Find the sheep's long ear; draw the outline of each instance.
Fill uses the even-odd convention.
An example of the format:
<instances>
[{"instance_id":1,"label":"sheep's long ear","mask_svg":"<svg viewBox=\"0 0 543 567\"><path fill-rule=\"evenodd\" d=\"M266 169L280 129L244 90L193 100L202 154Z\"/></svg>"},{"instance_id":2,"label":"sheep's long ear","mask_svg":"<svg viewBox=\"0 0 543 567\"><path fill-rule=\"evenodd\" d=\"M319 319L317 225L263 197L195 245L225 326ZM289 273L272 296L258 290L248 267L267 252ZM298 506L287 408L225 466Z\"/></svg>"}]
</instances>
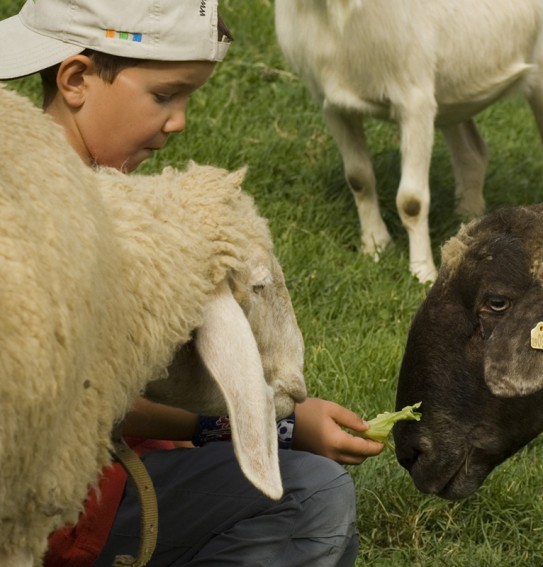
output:
<instances>
[{"instance_id":1,"label":"sheep's long ear","mask_svg":"<svg viewBox=\"0 0 543 567\"><path fill-rule=\"evenodd\" d=\"M203 361L223 393L228 410L231 424L234 449L242 470L246 476L255 486L272 499L279 499L283 492L279 467L277 433L272 389L266 383L257 345L249 324L241 308L234 298L228 286L224 283L218 290L214 298L206 308L203 325L198 330L196 336L196 347Z\"/></svg>"},{"instance_id":2,"label":"sheep's long ear","mask_svg":"<svg viewBox=\"0 0 543 567\"><path fill-rule=\"evenodd\" d=\"M521 300L513 305L512 309L494 329L486 344L485 355L485 380L492 393L497 396L504 397L526 396L539 390L543 389L543 350L531 346L531 338L532 332L543 320L543 289L538 287L527 292Z\"/></svg>"}]
</instances>

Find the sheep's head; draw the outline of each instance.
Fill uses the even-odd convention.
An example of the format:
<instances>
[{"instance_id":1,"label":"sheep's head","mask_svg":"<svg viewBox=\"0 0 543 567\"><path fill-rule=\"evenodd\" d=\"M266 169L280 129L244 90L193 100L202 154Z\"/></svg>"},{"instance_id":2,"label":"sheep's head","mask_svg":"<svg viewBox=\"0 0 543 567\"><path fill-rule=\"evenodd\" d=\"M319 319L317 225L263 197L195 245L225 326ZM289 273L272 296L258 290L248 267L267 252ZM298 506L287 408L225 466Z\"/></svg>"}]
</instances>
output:
<instances>
[{"instance_id":1,"label":"sheep's head","mask_svg":"<svg viewBox=\"0 0 543 567\"><path fill-rule=\"evenodd\" d=\"M242 308L249 322L258 346L266 381L273 389L277 418L285 417L293 411L295 402L300 402L305 399L306 391L303 373L304 343L296 318L280 264L272 253L256 250L248 265L242 281L233 282L234 296Z\"/></svg>"},{"instance_id":2,"label":"sheep's head","mask_svg":"<svg viewBox=\"0 0 543 567\"><path fill-rule=\"evenodd\" d=\"M280 264L271 251L255 245L253 253L240 272L230 275L228 285L248 322L257 345L265 381L273 390L276 418L281 418L291 413L296 402L304 401L306 393L303 371L304 345ZM223 415L227 413L226 403L218 385L200 355L193 340L179 349L170 365L167 378L151 382L147 387L146 396L154 401L176 405L201 413L212 415ZM232 330L225 326L222 333L222 340L227 348L232 336ZM239 352L238 356L242 361L245 353Z\"/></svg>"},{"instance_id":3,"label":"sheep's head","mask_svg":"<svg viewBox=\"0 0 543 567\"><path fill-rule=\"evenodd\" d=\"M539 323L543 322L543 258L541 220L543 209L539 206L530 208L504 209L466 227L457 239L453 239L443 248L443 263L452 273L459 241L465 249L462 261L470 294L476 285L477 294L473 299L485 351L484 369L485 381L493 394L506 397L529 395L543 389L543 351L541 346L534 346L533 336L541 332Z\"/></svg>"},{"instance_id":4,"label":"sheep's head","mask_svg":"<svg viewBox=\"0 0 543 567\"><path fill-rule=\"evenodd\" d=\"M279 419L291 413L296 402L301 402L307 397L303 373L304 345L281 267L272 251L256 244L243 269L231 274L228 279L228 286L247 319L257 345L266 382L273 389L276 415ZM146 396L157 401L167 401L171 405L179 405L188 409L211 415L224 414L227 410L224 399L192 341L179 349L170 365L167 378L152 382L147 386ZM224 346L228 349L230 330L227 326L223 333ZM243 353L238 354L243 359Z\"/></svg>"},{"instance_id":5,"label":"sheep's head","mask_svg":"<svg viewBox=\"0 0 543 567\"><path fill-rule=\"evenodd\" d=\"M410 471L416 485L420 490L451 499L465 497L478 488L492 469L519 449L543 430L543 413L540 409L543 398L543 352L530 346L531 331L543 318L543 286L540 278L543 206L503 210L467 225L443 248L443 263L437 280L415 316L409 333L398 385L397 406L402 407L422 400L423 417L420 423L399 423L394 432L398 460Z\"/></svg>"}]
</instances>

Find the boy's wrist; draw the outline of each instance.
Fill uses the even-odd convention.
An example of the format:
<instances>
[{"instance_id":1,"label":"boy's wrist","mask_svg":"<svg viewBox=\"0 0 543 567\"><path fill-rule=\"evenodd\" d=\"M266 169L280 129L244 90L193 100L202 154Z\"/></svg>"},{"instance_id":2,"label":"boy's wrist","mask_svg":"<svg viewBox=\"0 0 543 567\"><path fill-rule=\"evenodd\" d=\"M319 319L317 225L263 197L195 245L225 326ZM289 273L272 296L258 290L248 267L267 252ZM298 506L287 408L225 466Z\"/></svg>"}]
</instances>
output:
<instances>
[{"instance_id":1,"label":"boy's wrist","mask_svg":"<svg viewBox=\"0 0 543 567\"><path fill-rule=\"evenodd\" d=\"M193 437L192 442L196 447L200 447L211 441L227 441L231 440L231 430L229 417L225 416L199 416L196 430ZM295 422L295 414L293 413L277 422L277 431L279 448L284 449L291 449Z\"/></svg>"},{"instance_id":2,"label":"boy's wrist","mask_svg":"<svg viewBox=\"0 0 543 567\"><path fill-rule=\"evenodd\" d=\"M195 446L200 447L211 441L224 441L231 440L231 430L229 417L225 416L203 416L199 416L197 426L192 441Z\"/></svg>"}]
</instances>

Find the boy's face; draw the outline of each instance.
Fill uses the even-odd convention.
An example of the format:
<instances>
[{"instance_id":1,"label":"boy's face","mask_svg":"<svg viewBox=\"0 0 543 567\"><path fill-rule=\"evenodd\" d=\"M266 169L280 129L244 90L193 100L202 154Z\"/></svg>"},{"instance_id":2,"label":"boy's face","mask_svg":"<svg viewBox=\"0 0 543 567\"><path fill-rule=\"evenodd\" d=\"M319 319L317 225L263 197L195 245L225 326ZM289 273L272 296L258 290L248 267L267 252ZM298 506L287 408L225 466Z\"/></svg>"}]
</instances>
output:
<instances>
[{"instance_id":1,"label":"boy's face","mask_svg":"<svg viewBox=\"0 0 543 567\"><path fill-rule=\"evenodd\" d=\"M205 83L213 71L215 64L211 62L145 62L138 66L122 69L111 85L93 73L87 75L84 102L75 114L68 137L76 150L85 161L115 168L127 172L132 171L155 151L165 146L169 133L182 131L185 127L185 115L188 98L194 91Z\"/></svg>"}]
</instances>

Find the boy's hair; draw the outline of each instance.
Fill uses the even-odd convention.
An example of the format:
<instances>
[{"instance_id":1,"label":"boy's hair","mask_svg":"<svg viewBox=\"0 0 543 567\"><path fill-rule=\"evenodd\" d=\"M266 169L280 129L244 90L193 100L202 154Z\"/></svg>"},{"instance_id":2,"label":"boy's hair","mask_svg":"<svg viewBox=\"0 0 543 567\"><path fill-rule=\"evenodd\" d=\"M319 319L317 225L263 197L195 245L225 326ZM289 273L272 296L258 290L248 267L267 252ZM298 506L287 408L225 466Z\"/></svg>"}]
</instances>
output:
<instances>
[{"instance_id":1,"label":"boy's hair","mask_svg":"<svg viewBox=\"0 0 543 567\"><path fill-rule=\"evenodd\" d=\"M145 61L141 59L117 56L89 49L85 49L81 54L89 57L93 62L97 75L103 80L108 83L112 84L120 71L126 68L137 66ZM52 101L57 91L56 79L61 63L40 71L43 90L43 108L45 109ZM218 40L224 42L229 42L233 41L233 36L219 14L218 19Z\"/></svg>"},{"instance_id":2,"label":"boy's hair","mask_svg":"<svg viewBox=\"0 0 543 567\"><path fill-rule=\"evenodd\" d=\"M103 80L108 83L112 84L119 72L123 69L137 66L145 61L141 59L131 58L116 56L88 49L86 49L80 54L88 56L93 61L97 75ZM56 80L61 63L40 71L43 90L43 108L46 109L54 98L58 90Z\"/></svg>"}]
</instances>

